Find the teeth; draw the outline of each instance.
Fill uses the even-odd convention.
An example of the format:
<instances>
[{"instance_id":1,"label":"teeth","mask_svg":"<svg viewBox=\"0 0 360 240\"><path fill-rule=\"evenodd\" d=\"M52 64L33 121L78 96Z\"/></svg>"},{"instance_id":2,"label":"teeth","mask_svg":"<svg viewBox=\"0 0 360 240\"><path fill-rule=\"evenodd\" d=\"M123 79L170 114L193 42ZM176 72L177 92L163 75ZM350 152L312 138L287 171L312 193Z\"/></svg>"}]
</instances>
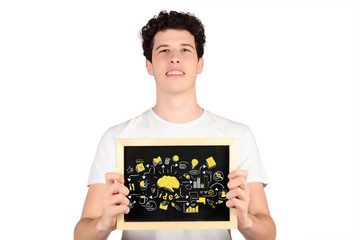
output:
<instances>
[{"instance_id":1,"label":"teeth","mask_svg":"<svg viewBox=\"0 0 360 240\"><path fill-rule=\"evenodd\" d=\"M184 73L180 71L171 71L166 74L168 75L183 75Z\"/></svg>"}]
</instances>

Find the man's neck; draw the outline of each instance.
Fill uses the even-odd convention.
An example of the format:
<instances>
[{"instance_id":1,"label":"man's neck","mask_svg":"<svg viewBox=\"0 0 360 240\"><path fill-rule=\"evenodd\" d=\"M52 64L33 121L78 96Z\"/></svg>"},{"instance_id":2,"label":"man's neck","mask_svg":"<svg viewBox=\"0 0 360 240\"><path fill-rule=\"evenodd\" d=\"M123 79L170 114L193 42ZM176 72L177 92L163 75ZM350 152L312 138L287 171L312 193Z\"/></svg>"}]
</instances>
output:
<instances>
[{"instance_id":1,"label":"man's neck","mask_svg":"<svg viewBox=\"0 0 360 240\"><path fill-rule=\"evenodd\" d=\"M183 123L190 122L198 118L202 115L204 111L198 104L196 99L196 95L188 96L181 95L177 96L165 96L161 94L157 94L157 100L156 104L153 109L158 116L166 121L174 123Z\"/></svg>"}]
</instances>

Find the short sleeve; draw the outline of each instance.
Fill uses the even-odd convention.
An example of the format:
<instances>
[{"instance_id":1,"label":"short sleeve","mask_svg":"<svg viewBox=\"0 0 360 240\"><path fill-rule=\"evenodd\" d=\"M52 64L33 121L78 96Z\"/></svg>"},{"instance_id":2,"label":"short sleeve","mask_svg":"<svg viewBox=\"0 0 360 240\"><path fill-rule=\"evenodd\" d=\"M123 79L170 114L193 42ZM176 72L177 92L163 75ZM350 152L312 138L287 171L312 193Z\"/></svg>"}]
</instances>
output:
<instances>
[{"instance_id":1,"label":"short sleeve","mask_svg":"<svg viewBox=\"0 0 360 240\"><path fill-rule=\"evenodd\" d=\"M248 171L248 182L260 182L264 184L265 187L268 183L268 180L258 149L254 136L249 127L245 127L244 133L240 139L238 149L238 168L243 169Z\"/></svg>"},{"instance_id":2,"label":"short sleeve","mask_svg":"<svg viewBox=\"0 0 360 240\"><path fill-rule=\"evenodd\" d=\"M102 137L98 146L91 168L88 180L88 185L96 183L105 183L105 174L108 172L116 172L116 139L114 134L112 130L108 129Z\"/></svg>"}]
</instances>

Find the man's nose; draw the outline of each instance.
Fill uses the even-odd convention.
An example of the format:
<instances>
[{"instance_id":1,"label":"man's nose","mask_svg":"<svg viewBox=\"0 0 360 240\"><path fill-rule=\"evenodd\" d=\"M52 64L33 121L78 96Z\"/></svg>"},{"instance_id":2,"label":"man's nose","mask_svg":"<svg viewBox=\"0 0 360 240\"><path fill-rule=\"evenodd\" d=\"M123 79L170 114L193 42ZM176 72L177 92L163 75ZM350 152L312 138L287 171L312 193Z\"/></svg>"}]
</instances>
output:
<instances>
[{"instance_id":1,"label":"man's nose","mask_svg":"<svg viewBox=\"0 0 360 240\"><path fill-rule=\"evenodd\" d=\"M180 63L180 58L177 54L173 54L170 59L171 63Z\"/></svg>"}]
</instances>

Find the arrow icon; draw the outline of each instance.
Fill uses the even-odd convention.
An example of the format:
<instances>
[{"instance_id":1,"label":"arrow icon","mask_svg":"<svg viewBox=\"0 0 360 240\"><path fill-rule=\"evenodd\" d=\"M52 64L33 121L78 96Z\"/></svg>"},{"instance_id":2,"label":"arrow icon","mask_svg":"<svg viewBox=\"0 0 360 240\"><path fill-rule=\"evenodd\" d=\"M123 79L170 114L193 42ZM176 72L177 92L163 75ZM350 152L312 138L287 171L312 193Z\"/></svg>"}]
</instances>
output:
<instances>
[{"instance_id":1,"label":"arrow icon","mask_svg":"<svg viewBox=\"0 0 360 240\"><path fill-rule=\"evenodd\" d=\"M200 172L201 170L201 169L206 167L206 165L204 165L200 167L199 170Z\"/></svg>"}]
</instances>

